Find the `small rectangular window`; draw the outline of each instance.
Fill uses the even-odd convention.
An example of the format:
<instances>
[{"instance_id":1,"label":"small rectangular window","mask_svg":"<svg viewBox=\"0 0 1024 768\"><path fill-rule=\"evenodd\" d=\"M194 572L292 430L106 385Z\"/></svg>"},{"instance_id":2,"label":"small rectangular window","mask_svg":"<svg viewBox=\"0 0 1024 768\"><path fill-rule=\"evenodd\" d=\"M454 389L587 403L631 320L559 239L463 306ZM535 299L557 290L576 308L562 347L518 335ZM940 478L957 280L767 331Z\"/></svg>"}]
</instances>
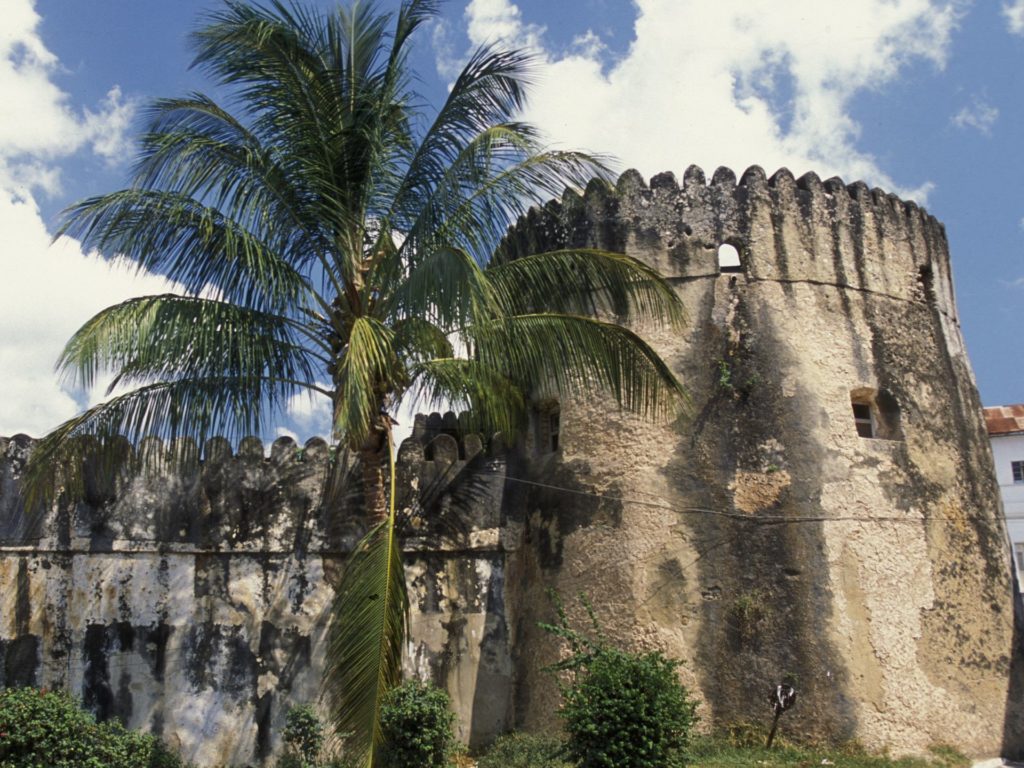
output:
<instances>
[{"instance_id":1,"label":"small rectangular window","mask_svg":"<svg viewBox=\"0 0 1024 768\"><path fill-rule=\"evenodd\" d=\"M851 401L855 425L858 435L863 438L871 438L885 440L902 440L900 412L900 408L894 397L884 390L876 391L866 386L851 390Z\"/></svg>"},{"instance_id":2,"label":"small rectangular window","mask_svg":"<svg viewBox=\"0 0 1024 768\"><path fill-rule=\"evenodd\" d=\"M872 414L870 405L866 403L860 403L854 402L852 404L854 419L858 435L861 437L870 438L874 437L874 427Z\"/></svg>"},{"instance_id":3,"label":"small rectangular window","mask_svg":"<svg viewBox=\"0 0 1024 768\"><path fill-rule=\"evenodd\" d=\"M1020 484L1024 483L1024 461L1011 461L1013 480L1015 484Z\"/></svg>"},{"instance_id":4,"label":"small rectangular window","mask_svg":"<svg viewBox=\"0 0 1024 768\"><path fill-rule=\"evenodd\" d=\"M549 424L550 448L553 452L558 450L559 446L560 418L560 414L557 410L549 414Z\"/></svg>"}]
</instances>

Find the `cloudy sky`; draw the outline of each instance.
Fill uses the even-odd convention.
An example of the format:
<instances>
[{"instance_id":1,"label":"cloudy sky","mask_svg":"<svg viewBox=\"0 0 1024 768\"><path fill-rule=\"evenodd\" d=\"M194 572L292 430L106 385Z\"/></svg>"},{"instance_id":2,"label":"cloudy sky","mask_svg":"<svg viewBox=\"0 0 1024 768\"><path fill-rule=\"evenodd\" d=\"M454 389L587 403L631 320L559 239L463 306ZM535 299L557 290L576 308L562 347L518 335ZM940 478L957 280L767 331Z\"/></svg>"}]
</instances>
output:
<instances>
[{"instance_id":1,"label":"cloudy sky","mask_svg":"<svg viewBox=\"0 0 1024 768\"><path fill-rule=\"evenodd\" d=\"M415 60L425 98L438 100L472 46L494 41L531 48L543 63L527 116L560 145L610 153L646 176L699 163L709 174L720 164L740 171L750 165L859 180L916 199L947 224L964 332L985 405L1024 402L1024 358L1009 335L1024 327L1024 161L1024 99L1020 99L1024 52L1024 0L504 0L449 0L439 21L420 35ZM202 79L188 68L187 34L215 0L4 0L0 25L0 426L0 434L43 433L102 393L63 389L51 369L64 341L91 313L130 295L168 290L162 278L112 267L67 238L50 245L62 208L75 200L122 187L130 161L135 120L146 100L204 88ZM301 401L287 427L303 437L322 431L323 408Z\"/></svg>"}]
</instances>

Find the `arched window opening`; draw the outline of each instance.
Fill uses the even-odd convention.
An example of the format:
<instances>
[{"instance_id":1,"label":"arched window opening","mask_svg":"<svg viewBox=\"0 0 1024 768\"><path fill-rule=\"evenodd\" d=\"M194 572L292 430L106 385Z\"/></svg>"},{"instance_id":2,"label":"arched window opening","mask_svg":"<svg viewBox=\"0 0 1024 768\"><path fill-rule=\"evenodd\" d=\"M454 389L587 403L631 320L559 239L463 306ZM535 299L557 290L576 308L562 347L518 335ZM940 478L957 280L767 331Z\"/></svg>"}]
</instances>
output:
<instances>
[{"instance_id":1,"label":"arched window opening","mask_svg":"<svg viewBox=\"0 0 1024 768\"><path fill-rule=\"evenodd\" d=\"M742 271L740 256L736 247L729 243L722 243L718 249L718 264L720 273L738 273Z\"/></svg>"},{"instance_id":2,"label":"arched window opening","mask_svg":"<svg viewBox=\"0 0 1024 768\"><path fill-rule=\"evenodd\" d=\"M891 440L902 440L899 404L893 396L884 390L877 391L869 388L859 388L851 391L851 402L855 426L858 436L865 438Z\"/></svg>"}]
</instances>

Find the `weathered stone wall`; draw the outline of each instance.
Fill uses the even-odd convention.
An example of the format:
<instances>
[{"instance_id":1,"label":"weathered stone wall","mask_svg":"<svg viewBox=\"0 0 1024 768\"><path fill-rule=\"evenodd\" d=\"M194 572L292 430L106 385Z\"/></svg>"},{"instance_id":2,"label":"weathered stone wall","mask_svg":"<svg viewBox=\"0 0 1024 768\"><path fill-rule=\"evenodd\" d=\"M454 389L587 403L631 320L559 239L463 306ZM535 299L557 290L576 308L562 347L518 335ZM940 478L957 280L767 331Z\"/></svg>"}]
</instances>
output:
<instances>
[{"instance_id":1,"label":"weathered stone wall","mask_svg":"<svg viewBox=\"0 0 1024 768\"><path fill-rule=\"evenodd\" d=\"M682 332L642 329L691 391L689 410L672 424L651 424L598 400L560 404L558 446L552 442L551 403L542 404L531 434L507 452L460 433L454 416L424 418L398 454L403 503L429 510L406 543L413 612L407 667L452 691L463 738L479 745L507 727L556 728L557 690L545 669L561 651L536 625L553 617L546 588L590 594L607 635L633 647L658 648L686 661L685 680L700 698L705 725L768 720L767 692L784 677L794 678L800 699L781 726L786 733L919 753L933 743L951 743L972 754L1020 755L1024 746L1024 668L999 499L973 378L960 337L943 227L919 208L858 184L749 169L739 182L724 168L709 182L692 167L680 186L669 173L645 183L635 172L532 212L508 237L506 258L535 249L594 246L636 255L666 273L691 314ZM266 459L260 441L208 444L189 471L142 476L119 488L91 487L86 499L61 505L41 520L23 514L17 481L32 441L22 436L0 441L0 596L0 684L35 683L78 691L99 713L158 730L201 764L256 762L273 752L288 703L316 700L332 582L364 528L357 498L318 503L330 451L323 442L276 441ZM716 249L724 242L739 248L741 271L720 273ZM869 408L876 437L860 437L852 403ZM151 441L138 449L157 458L165 447Z\"/></svg>"},{"instance_id":2,"label":"weathered stone wall","mask_svg":"<svg viewBox=\"0 0 1024 768\"><path fill-rule=\"evenodd\" d=\"M977 392L958 328L944 227L915 205L858 184L749 169L740 180L722 168L708 184L700 168L690 167L680 186L671 174L656 175L648 185L635 171L624 174L613 191L599 184L534 211L509 234L505 256L569 246L624 251L658 268L673 284L691 316L683 333L645 333L690 389L689 412L670 425L652 425L599 402L561 404L559 449L545 455L541 439L531 478L540 484L520 498L526 543L509 572L516 587L518 667L516 713L526 727L544 727L556 694L542 668L558 650L534 625L545 613L542 589L592 595L607 633L627 643L660 649L687 661L686 679L701 696L703 716L713 724L770 719L766 693L786 675L795 679L800 702L782 723L788 733L919 752L934 743L952 743L973 754L1020 753L1022 748L1021 643L1016 637L1008 548ZM859 437L851 404L858 399L869 406L880 438ZM720 272L716 252L723 242L738 248L742 267L737 273Z\"/></svg>"},{"instance_id":3,"label":"weathered stone wall","mask_svg":"<svg viewBox=\"0 0 1024 768\"><path fill-rule=\"evenodd\" d=\"M344 559L365 530L357 500L342 496L329 514L318 501L323 478L333 463L323 440L309 441L301 451L291 439L275 440L266 459L260 440L244 440L235 456L225 440L207 443L203 461L173 472L154 471L116 488L91 487L86 499L60 505L42 518L25 515L18 490L20 474L33 442L23 435L0 440L0 600L0 684L67 688L101 717L118 717L131 727L152 728L199 765L240 765L264 761L277 749L285 712L291 704L317 702L333 584ZM500 515L505 469L504 457L485 454L479 436L456 441L453 420L419 419L415 435L400 448L403 485L419 487L416 504L427 513L406 540L409 587L413 610L408 666L452 691L463 740L487 742L508 727L512 674L505 617L505 554ZM159 462L166 447L150 440L140 448L141 458ZM177 445L177 451L197 456L194 444Z\"/></svg>"}]
</instances>

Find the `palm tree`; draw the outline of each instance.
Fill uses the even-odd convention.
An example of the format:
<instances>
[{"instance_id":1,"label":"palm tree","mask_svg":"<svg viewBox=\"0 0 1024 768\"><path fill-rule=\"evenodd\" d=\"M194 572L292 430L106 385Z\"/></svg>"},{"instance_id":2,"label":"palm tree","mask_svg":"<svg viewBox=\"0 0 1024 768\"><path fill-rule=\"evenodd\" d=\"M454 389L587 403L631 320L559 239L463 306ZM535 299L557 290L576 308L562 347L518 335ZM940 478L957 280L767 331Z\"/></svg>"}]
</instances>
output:
<instances>
[{"instance_id":1,"label":"palm tree","mask_svg":"<svg viewBox=\"0 0 1024 768\"><path fill-rule=\"evenodd\" d=\"M371 765L379 738L377 716L382 696L398 680L407 604L395 525L394 492L387 489L392 423L390 415L406 395L467 409L486 428L512 434L525 420L528 393L544 390L572 396L598 389L609 392L625 407L648 414L671 412L682 389L659 357L633 332L598 315L679 323L682 311L674 292L653 270L624 255L591 250L560 250L492 264L492 256L509 223L531 205L606 174L600 162L585 154L544 149L531 126L518 122L531 62L523 52L483 48L472 55L439 111L427 121L406 60L411 34L437 12L437 0L405 0L393 15L359 2L328 14L275 0L264 7L230 0L193 35L197 65L229 96L224 105L203 93L157 101L150 107L130 187L75 204L61 230L104 253L120 255L179 283L187 294L138 297L101 311L70 339L57 365L71 383L89 388L105 370L120 393L61 425L37 444L29 470L29 491L42 498L82 492L85 460L114 474L126 456L117 435L237 439L276 423L292 396L305 392L331 398L333 439L358 457L369 533L352 557L340 590L329 653L327 689L339 703L336 726L353 734Z\"/></svg>"}]
</instances>

